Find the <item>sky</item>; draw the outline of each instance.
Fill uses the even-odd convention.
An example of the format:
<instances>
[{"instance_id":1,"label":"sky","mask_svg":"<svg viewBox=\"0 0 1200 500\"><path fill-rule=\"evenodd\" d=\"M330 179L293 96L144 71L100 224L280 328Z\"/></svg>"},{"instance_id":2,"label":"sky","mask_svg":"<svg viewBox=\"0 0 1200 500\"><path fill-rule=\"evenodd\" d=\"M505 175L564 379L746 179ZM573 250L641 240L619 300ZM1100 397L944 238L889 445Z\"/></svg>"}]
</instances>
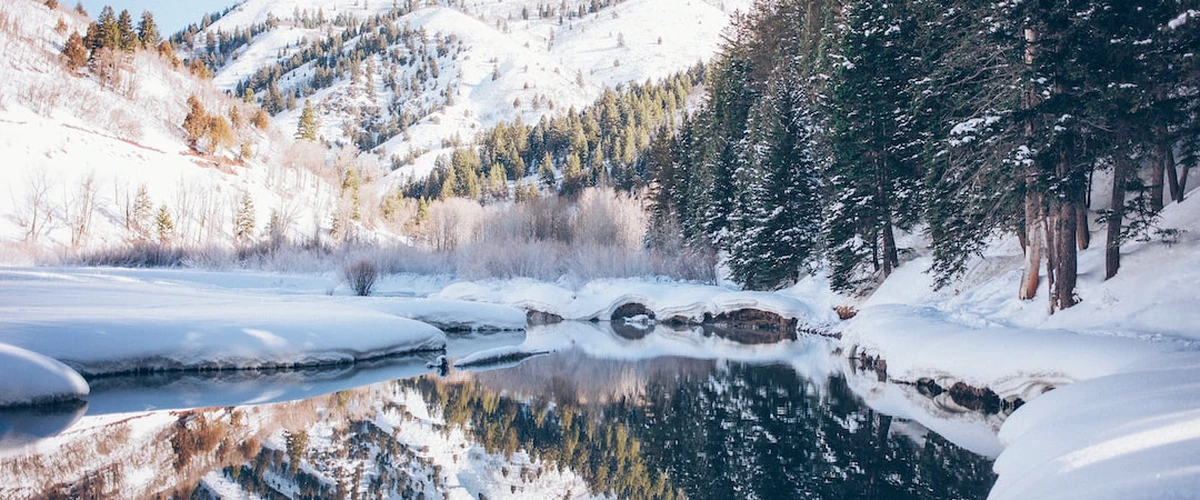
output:
<instances>
[{"instance_id":1,"label":"sky","mask_svg":"<svg viewBox=\"0 0 1200 500\"><path fill-rule=\"evenodd\" d=\"M140 19L141 12L149 10L153 13L160 32L165 37L175 33L187 25L199 22L205 13L219 12L232 5L236 4L240 0L81 0L82 3L90 16L94 19L105 5L111 5L116 12L129 9L135 20ZM75 2L71 0L60 0L60 4L73 6Z\"/></svg>"}]
</instances>

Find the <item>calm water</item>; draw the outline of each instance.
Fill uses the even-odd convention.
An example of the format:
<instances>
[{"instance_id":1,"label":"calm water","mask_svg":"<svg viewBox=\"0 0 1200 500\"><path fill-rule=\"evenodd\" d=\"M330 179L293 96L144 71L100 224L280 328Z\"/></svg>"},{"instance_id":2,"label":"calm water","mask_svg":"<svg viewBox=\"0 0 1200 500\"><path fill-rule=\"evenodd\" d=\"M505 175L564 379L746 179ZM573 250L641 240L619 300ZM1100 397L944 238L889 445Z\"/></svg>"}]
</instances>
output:
<instances>
[{"instance_id":1,"label":"calm water","mask_svg":"<svg viewBox=\"0 0 1200 500\"><path fill-rule=\"evenodd\" d=\"M368 367L327 371L171 376L98 380L87 408L0 415L0 497L143 497L161 494L181 497L350 498L560 498L606 495L622 498L984 498L994 480L989 459L964 450L913 421L874 411L854 391L864 377L840 368L840 360L821 352L823 345L804 349L800 360L779 351L732 350L731 358L784 358L788 363L700 359L672 354L677 338L622 339L600 325L587 332L530 331L542 339L572 338L555 353L492 370L431 373L424 358L403 359ZM520 343L520 336L456 341L451 357L485 344Z\"/></svg>"}]
</instances>

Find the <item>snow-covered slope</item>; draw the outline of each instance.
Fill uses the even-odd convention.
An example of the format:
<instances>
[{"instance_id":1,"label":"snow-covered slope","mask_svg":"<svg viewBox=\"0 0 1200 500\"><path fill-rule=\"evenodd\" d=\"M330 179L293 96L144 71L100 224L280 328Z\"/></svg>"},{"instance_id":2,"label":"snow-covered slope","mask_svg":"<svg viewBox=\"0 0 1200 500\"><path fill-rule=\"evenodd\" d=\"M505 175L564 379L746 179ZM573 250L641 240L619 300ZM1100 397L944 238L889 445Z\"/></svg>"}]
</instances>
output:
<instances>
[{"instance_id":1,"label":"snow-covered slope","mask_svg":"<svg viewBox=\"0 0 1200 500\"><path fill-rule=\"evenodd\" d=\"M338 144L354 142L345 132L361 128L361 114L379 113L382 123L394 118L401 109L418 120L375 150L383 158L401 157L412 161L395 175L402 178L428 173L436 156L444 153L447 143L472 140L475 134L502 121L536 123L541 117L594 103L605 88L666 77L712 58L720 46L721 34L737 11L747 9L751 0L625 0L592 12L590 1L540 2L532 0L501 0L482 2L437 2L399 17L393 24L423 31L422 46L449 45L451 50L434 54L438 70L432 78L423 63L389 66L381 55L367 55L375 71L370 78L351 79L347 74L308 97L320 111L323 137ZM247 0L197 35L193 54L204 54L204 40L276 19L278 25L237 48L214 79L222 89L232 91L261 67L296 56L306 46L347 29L332 22L338 15L362 20L392 11L393 2L342 0ZM280 89L286 92L307 86L315 71L311 62L279 77ZM295 130L302 106L280 113L274 120L282 130ZM390 88L382 82L392 78L404 85L421 76L419 90ZM329 23L318 28L300 21L319 12ZM411 56L413 45L400 41L387 48ZM363 37L347 41L352 48ZM554 13L540 18L544 8Z\"/></svg>"},{"instance_id":2,"label":"snow-covered slope","mask_svg":"<svg viewBox=\"0 0 1200 500\"><path fill-rule=\"evenodd\" d=\"M246 193L254 200L255 238L262 233L273 210L282 215L292 237L312 236L319 221L327 221L337 192L319 173L298 165L291 138L272 129L262 130L249 123L257 107L225 96L209 82L199 79L150 50L122 54L112 77L102 79L95 70L68 71L59 55L71 32L85 33L89 21L64 5L53 11L37 0L13 0L0 3L0 129L0 187L0 242L48 248L106 246L140 238L158 240L155 217L164 205L174 224L174 242L219 246L231 245L238 200ZM194 94L210 115L227 118L235 106L243 122L234 128L232 142L213 151L202 141L200 153L190 147L182 126ZM135 211L138 194L144 187L147 206Z\"/></svg>"}]
</instances>

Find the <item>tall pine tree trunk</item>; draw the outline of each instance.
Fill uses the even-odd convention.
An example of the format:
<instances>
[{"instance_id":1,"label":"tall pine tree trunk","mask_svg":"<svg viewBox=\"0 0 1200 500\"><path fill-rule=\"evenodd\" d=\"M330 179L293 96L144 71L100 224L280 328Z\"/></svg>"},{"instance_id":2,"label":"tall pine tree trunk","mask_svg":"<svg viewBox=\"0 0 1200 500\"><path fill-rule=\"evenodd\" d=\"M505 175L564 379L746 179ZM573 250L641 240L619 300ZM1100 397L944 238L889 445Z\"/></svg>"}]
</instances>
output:
<instances>
[{"instance_id":1,"label":"tall pine tree trunk","mask_svg":"<svg viewBox=\"0 0 1200 500\"><path fill-rule=\"evenodd\" d=\"M895 240L892 221L889 213L883 214L883 226L882 230L883 246L883 267L884 277L890 276L891 272L899 265L898 258L898 252Z\"/></svg>"},{"instance_id":2,"label":"tall pine tree trunk","mask_svg":"<svg viewBox=\"0 0 1200 500\"><path fill-rule=\"evenodd\" d=\"M1150 209L1151 213L1157 213L1161 211L1164 205L1163 199L1164 195L1165 159L1161 154L1156 154L1152 163L1152 183L1150 186Z\"/></svg>"},{"instance_id":3,"label":"tall pine tree trunk","mask_svg":"<svg viewBox=\"0 0 1200 500\"><path fill-rule=\"evenodd\" d=\"M1054 278L1051 290L1051 310L1059 310L1071 307L1077 303L1074 290L1077 282L1077 252L1076 248L1077 218L1077 206L1079 202L1069 197L1056 197L1051 210L1051 221L1053 225L1053 256Z\"/></svg>"},{"instance_id":4,"label":"tall pine tree trunk","mask_svg":"<svg viewBox=\"0 0 1200 500\"><path fill-rule=\"evenodd\" d=\"M1169 184L1169 188L1170 200L1177 202L1182 201L1182 189L1178 175L1174 155L1173 149L1169 144L1163 148L1163 154L1166 173Z\"/></svg>"},{"instance_id":5,"label":"tall pine tree trunk","mask_svg":"<svg viewBox=\"0 0 1200 500\"><path fill-rule=\"evenodd\" d=\"M1032 162L1026 168L1024 190L1024 225L1025 229L1024 246L1024 271L1018 295L1020 300L1029 300L1036 296L1039 281L1042 256L1044 221L1043 195L1038 185L1039 173L1037 164ZM1038 30L1028 26L1024 31L1025 46L1024 61L1026 66L1031 69L1037 58ZM1025 107L1032 108L1040 99L1037 90L1031 86L1031 82L1027 82ZM1033 135L1033 122L1027 122L1025 131L1026 139L1031 139Z\"/></svg>"},{"instance_id":6,"label":"tall pine tree trunk","mask_svg":"<svg viewBox=\"0 0 1200 500\"><path fill-rule=\"evenodd\" d=\"M1178 177L1179 181L1178 195L1175 201L1179 203L1183 201L1186 193L1188 176L1191 166L1190 164L1184 163Z\"/></svg>"},{"instance_id":7,"label":"tall pine tree trunk","mask_svg":"<svg viewBox=\"0 0 1200 500\"><path fill-rule=\"evenodd\" d=\"M1042 257L1043 235L1044 222L1043 218L1042 197L1037 185L1036 176L1031 176L1026 179L1024 213L1025 211L1025 228L1024 245L1025 249L1024 270L1019 295L1020 300L1028 300L1035 297L1040 279L1040 270Z\"/></svg>"},{"instance_id":8,"label":"tall pine tree trunk","mask_svg":"<svg viewBox=\"0 0 1200 500\"><path fill-rule=\"evenodd\" d=\"M1089 248L1091 238L1089 220L1089 207L1085 200L1078 204L1075 212L1077 229L1077 242L1078 250L1085 250Z\"/></svg>"},{"instance_id":9,"label":"tall pine tree trunk","mask_svg":"<svg viewBox=\"0 0 1200 500\"><path fill-rule=\"evenodd\" d=\"M1111 212L1107 220L1105 280L1109 279L1117 274L1120 266L1120 243L1125 207L1126 183L1131 171L1129 158L1125 153L1124 148L1120 148L1114 158L1114 176L1111 197Z\"/></svg>"}]
</instances>

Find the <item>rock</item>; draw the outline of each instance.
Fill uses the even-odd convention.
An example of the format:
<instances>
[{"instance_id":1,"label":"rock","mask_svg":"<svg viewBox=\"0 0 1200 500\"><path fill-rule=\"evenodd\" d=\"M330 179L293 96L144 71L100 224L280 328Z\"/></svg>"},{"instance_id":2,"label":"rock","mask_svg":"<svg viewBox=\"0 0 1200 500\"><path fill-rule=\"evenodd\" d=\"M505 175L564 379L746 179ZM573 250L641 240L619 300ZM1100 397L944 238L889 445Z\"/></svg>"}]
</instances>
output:
<instances>
[{"instance_id":1,"label":"rock","mask_svg":"<svg viewBox=\"0 0 1200 500\"><path fill-rule=\"evenodd\" d=\"M622 305L614 310L611 315L611 321L616 322L640 316L644 316L652 321L656 318L655 313L643 304L630 302Z\"/></svg>"},{"instance_id":2,"label":"rock","mask_svg":"<svg viewBox=\"0 0 1200 500\"><path fill-rule=\"evenodd\" d=\"M532 326L556 324L564 321L563 317L556 314L534 310L527 310L526 315L527 323Z\"/></svg>"}]
</instances>

